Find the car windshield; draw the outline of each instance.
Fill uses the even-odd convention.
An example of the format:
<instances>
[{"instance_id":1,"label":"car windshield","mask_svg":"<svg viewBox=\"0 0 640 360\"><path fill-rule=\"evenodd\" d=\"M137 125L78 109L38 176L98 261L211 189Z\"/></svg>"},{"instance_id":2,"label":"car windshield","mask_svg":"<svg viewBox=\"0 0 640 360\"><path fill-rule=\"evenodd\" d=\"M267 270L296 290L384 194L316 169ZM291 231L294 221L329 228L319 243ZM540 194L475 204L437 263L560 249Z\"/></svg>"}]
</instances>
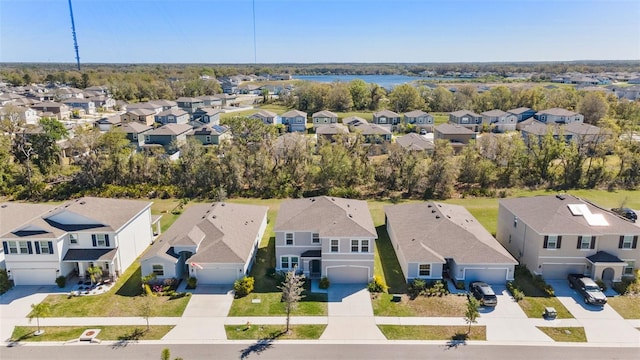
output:
<instances>
[{"instance_id":1,"label":"car windshield","mask_svg":"<svg viewBox=\"0 0 640 360\"><path fill-rule=\"evenodd\" d=\"M597 286L591 285L590 286L586 286L585 289L587 291L600 291L600 290Z\"/></svg>"}]
</instances>

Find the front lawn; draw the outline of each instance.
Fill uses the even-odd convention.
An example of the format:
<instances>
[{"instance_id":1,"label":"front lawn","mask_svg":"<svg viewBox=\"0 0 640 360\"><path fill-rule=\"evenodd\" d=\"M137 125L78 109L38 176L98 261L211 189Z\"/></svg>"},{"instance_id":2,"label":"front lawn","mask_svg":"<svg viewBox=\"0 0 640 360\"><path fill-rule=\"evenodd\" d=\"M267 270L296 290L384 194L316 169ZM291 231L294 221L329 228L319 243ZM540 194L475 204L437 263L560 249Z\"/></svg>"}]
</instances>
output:
<instances>
[{"instance_id":1,"label":"front lawn","mask_svg":"<svg viewBox=\"0 0 640 360\"><path fill-rule=\"evenodd\" d=\"M486 326L472 326L471 331L467 336L468 326L442 326L420 325L377 325L388 340L486 340Z\"/></svg>"},{"instance_id":2,"label":"front lawn","mask_svg":"<svg viewBox=\"0 0 640 360\"><path fill-rule=\"evenodd\" d=\"M640 319L640 296L625 295L621 296L611 297L607 298L607 303L617 312L625 319Z\"/></svg>"},{"instance_id":3,"label":"front lawn","mask_svg":"<svg viewBox=\"0 0 640 360\"><path fill-rule=\"evenodd\" d=\"M253 324L249 326L243 325L225 325L225 329L228 340L255 340L270 339L287 340L304 339L315 340L319 339L326 327L326 325L290 325L290 334L284 334L285 325L257 325Z\"/></svg>"},{"instance_id":4,"label":"front lawn","mask_svg":"<svg viewBox=\"0 0 640 360\"><path fill-rule=\"evenodd\" d=\"M573 316L568 310L556 297L548 295L546 292L539 288L534 284L533 279L526 268L516 267L514 285L523 292L524 298L518 302L519 305L529 318L541 318L544 313L545 307L552 307L556 309L558 318L573 318Z\"/></svg>"},{"instance_id":5,"label":"front lawn","mask_svg":"<svg viewBox=\"0 0 640 360\"><path fill-rule=\"evenodd\" d=\"M176 317L181 316L191 297L189 296L171 300L169 296L154 296L150 297L142 296L141 275L140 263L136 261L118 280L116 284L106 293L98 295L71 297L64 295L48 295L43 302L49 304L51 309L50 317L135 317L140 316L140 308L145 301L150 302L154 310L153 317Z\"/></svg>"},{"instance_id":6,"label":"front lawn","mask_svg":"<svg viewBox=\"0 0 640 360\"><path fill-rule=\"evenodd\" d=\"M238 299L234 299L230 310L228 316L286 316L285 305L281 300L282 292L274 292L260 293L254 292L245 297ZM328 313L327 298L326 294L307 293L305 298L299 302L297 308L292 311L292 316L326 316ZM253 299L259 299L260 303L252 303Z\"/></svg>"},{"instance_id":7,"label":"front lawn","mask_svg":"<svg viewBox=\"0 0 640 360\"><path fill-rule=\"evenodd\" d=\"M167 334L174 326L168 325L151 326L147 332L146 326L130 326L92 326L78 327L66 326L40 327L46 332L38 337L32 334L38 329L32 326L26 327L19 326L15 327L11 337L11 341L28 341L32 342L55 341L68 341L78 339L83 332L88 329L102 329L97 338L101 340L159 340Z\"/></svg>"},{"instance_id":8,"label":"front lawn","mask_svg":"<svg viewBox=\"0 0 640 360\"><path fill-rule=\"evenodd\" d=\"M425 317L463 317L465 311L467 300L466 296L451 295L447 295L440 297L435 296L433 297L420 296L412 301L407 295L403 295L400 302L392 302L393 296L394 295L384 293L372 295L372 304L375 316Z\"/></svg>"},{"instance_id":9,"label":"front lawn","mask_svg":"<svg viewBox=\"0 0 640 360\"><path fill-rule=\"evenodd\" d=\"M583 327L536 327L542 331L556 342L587 342L586 335Z\"/></svg>"}]
</instances>

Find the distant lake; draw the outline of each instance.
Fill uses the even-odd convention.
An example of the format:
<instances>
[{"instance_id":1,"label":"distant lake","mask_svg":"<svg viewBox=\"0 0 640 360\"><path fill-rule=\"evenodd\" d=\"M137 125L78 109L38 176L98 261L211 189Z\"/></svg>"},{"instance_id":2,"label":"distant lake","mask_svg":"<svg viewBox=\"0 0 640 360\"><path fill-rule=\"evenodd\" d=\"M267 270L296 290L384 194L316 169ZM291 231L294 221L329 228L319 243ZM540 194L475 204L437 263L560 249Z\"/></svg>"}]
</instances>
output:
<instances>
[{"instance_id":1,"label":"distant lake","mask_svg":"<svg viewBox=\"0 0 640 360\"><path fill-rule=\"evenodd\" d=\"M368 83L374 83L379 85L382 87L389 89L395 86L420 80L426 80L431 78L423 77L399 75L297 75L292 78L302 80L317 82L328 83L338 81L347 83L355 79L360 79Z\"/></svg>"}]
</instances>

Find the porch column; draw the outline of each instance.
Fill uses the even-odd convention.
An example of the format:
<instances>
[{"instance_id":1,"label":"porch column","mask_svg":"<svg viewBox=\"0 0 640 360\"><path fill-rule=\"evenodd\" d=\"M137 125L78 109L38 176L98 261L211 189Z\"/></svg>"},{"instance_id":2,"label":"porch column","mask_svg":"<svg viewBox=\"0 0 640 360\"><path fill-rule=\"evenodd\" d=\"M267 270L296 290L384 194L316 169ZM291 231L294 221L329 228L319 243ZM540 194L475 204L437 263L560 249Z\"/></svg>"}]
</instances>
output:
<instances>
[{"instance_id":1,"label":"porch column","mask_svg":"<svg viewBox=\"0 0 640 360\"><path fill-rule=\"evenodd\" d=\"M84 263L82 262L78 262L78 274L81 279L85 280L86 276L86 268Z\"/></svg>"}]
</instances>

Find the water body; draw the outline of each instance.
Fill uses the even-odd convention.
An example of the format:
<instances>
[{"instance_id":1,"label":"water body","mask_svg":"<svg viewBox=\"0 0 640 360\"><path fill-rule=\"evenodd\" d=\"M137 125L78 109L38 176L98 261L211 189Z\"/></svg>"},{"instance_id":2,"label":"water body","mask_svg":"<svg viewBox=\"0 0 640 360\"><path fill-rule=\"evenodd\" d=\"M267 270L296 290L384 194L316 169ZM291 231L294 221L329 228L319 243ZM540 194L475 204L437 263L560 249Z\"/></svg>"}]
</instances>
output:
<instances>
[{"instance_id":1,"label":"water body","mask_svg":"<svg viewBox=\"0 0 640 360\"><path fill-rule=\"evenodd\" d=\"M417 76L395 75L298 75L293 77L293 79L324 83L331 83L337 81L346 83L356 79L360 79L368 83L374 83L389 90L390 88L407 83L412 83L419 80L436 81L447 80L451 80L455 78L443 77L427 77Z\"/></svg>"}]
</instances>

